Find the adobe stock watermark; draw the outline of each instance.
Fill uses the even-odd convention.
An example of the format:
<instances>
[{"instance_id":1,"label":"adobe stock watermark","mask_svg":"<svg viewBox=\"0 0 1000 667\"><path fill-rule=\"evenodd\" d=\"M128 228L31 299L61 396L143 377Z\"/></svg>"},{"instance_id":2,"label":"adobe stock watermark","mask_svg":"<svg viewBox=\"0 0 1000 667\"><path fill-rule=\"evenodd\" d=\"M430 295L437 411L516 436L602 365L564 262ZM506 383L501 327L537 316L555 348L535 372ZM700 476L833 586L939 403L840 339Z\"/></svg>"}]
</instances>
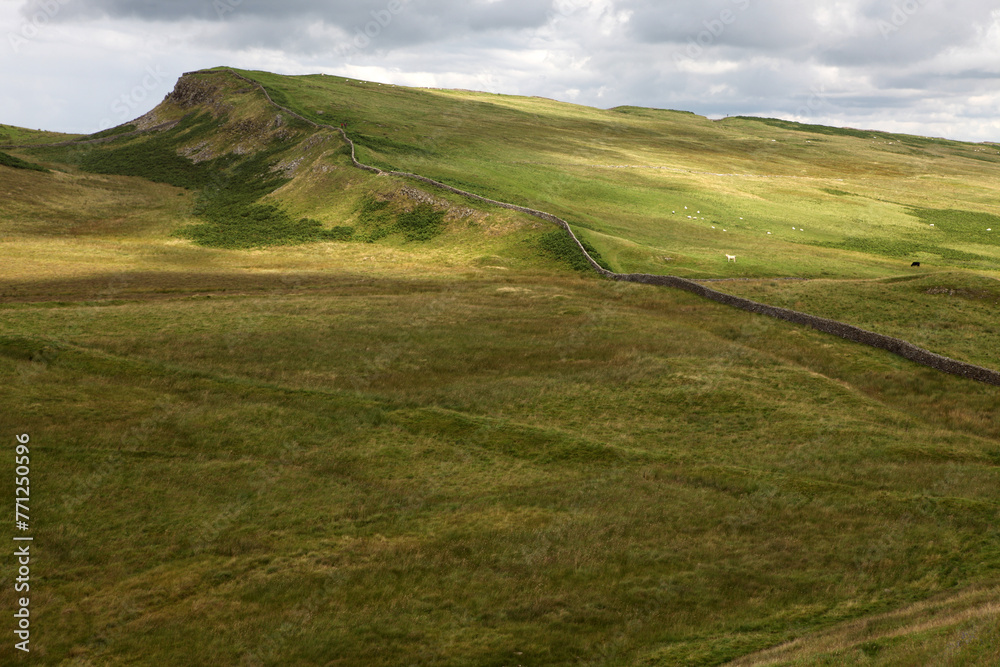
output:
<instances>
[{"instance_id":1,"label":"adobe stock watermark","mask_svg":"<svg viewBox=\"0 0 1000 667\"><path fill-rule=\"evenodd\" d=\"M884 19L880 19L877 24L884 40L888 40L890 36L899 31L927 4L928 0L906 0L901 3L894 4L892 13L888 21Z\"/></svg>"},{"instance_id":2,"label":"adobe stock watermark","mask_svg":"<svg viewBox=\"0 0 1000 667\"><path fill-rule=\"evenodd\" d=\"M341 57L348 57L367 49L382 33L409 4L413 0L390 0L382 10L372 10L370 14L372 19L363 25L355 27L354 34L349 43L343 45L336 50Z\"/></svg>"},{"instance_id":3,"label":"adobe stock watermark","mask_svg":"<svg viewBox=\"0 0 1000 667\"><path fill-rule=\"evenodd\" d=\"M19 54L21 47L37 37L41 32L58 14L61 8L71 0L43 0L37 3L37 8L21 25L17 31L8 33L8 41L15 54Z\"/></svg>"},{"instance_id":4,"label":"adobe stock watermark","mask_svg":"<svg viewBox=\"0 0 1000 667\"><path fill-rule=\"evenodd\" d=\"M722 36L728 27L736 23L741 13L746 12L751 6L751 0L729 0L735 9L728 8L721 10L716 18L703 21L704 30L689 38L688 43L683 52L674 54L675 64L679 65L690 62L702 56L706 49L714 45Z\"/></svg>"},{"instance_id":5,"label":"adobe stock watermark","mask_svg":"<svg viewBox=\"0 0 1000 667\"><path fill-rule=\"evenodd\" d=\"M580 10L590 6L592 0L554 0L552 9L547 12L547 18L549 22L558 17L567 18L575 14Z\"/></svg>"},{"instance_id":6,"label":"adobe stock watermark","mask_svg":"<svg viewBox=\"0 0 1000 667\"><path fill-rule=\"evenodd\" d=\"M212 5L218 16L219 20L224 20L227 14L235 12L237 8L241 6L244 0L213 0Z\"/></svg>"},{"instance_id":7,"label":"adobe stock watermark","mask_svg":"<svg viewBox=\"0 0 1000 667\"><path fill-rule=\"evenodd\" d=\"M811 87L809 96L804 104L798 108L797 115L801 117L809 117L815 114L819 109L828 104L829 98L824 85L820 85Z\"/></svg>"},{"instance_id":8,"label":"adobe stock watermark","mask_svg":"<svg viewBox=\"0 0 1000 667\"><path fill-rule=\"evenodd\" d=\"M102 119L97 131L103 131L137 117L136 109L148 101L152 94L163 87L165 83L170 84L172 80L166 72L159 66L146 66L145 74L140 83L113 101L111 105L111 110L115 115L117 120L109 118Z\"/></svg>"}]
</instances>

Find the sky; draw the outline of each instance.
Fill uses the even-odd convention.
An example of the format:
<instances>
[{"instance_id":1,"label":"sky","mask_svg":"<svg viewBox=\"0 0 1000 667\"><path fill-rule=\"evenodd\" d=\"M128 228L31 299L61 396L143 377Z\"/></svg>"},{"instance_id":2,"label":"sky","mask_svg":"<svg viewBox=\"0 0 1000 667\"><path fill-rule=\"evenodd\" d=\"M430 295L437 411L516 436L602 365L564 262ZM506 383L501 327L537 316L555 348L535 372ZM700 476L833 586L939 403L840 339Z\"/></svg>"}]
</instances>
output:
<instances>
[{"instance_id":1,"label":"sky","mask_svg":"<svg viewBox=\"0 0 1000 667\"><path fill-rule=\"evenodd\" d=\"M160 103L183 72L223 65L288 74L326 73L385 83L539 96L604 108L628 105L685 110L711 117L750 115L974 141L1000 141L1000 2L987 0L491 0L0 0L0 124L87 134L132 120Z\"/></svg>"}]
</instances>

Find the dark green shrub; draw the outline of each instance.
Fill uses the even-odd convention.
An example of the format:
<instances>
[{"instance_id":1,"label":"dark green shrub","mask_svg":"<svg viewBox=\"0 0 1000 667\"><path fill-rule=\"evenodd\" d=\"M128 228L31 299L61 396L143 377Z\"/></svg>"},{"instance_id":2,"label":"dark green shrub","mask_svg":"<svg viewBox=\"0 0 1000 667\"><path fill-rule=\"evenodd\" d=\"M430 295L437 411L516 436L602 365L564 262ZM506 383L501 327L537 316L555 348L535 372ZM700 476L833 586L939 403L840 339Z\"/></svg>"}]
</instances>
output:
<instances>
[{"instance_id":1,"label":"dark green shrub","mask_svg":"<svg viewBox=\"0 0 1000 667\"><path fill-rule=\"evenodd\" d=\"M326 231L326 233L329 240L340 241L347 241L351 240L354 234L354 228L350 226L336 226Z\"/></svg>"},{"instance_id":2,"label":"dark green shrub","mask_svg":"<svg viewBox=\"0 0 1000 667\"><path fill-rule=\"evenodd\" d=\"M439 235L443 230L444 224L443 219L446 212L435 209L431 204L421 203L411 211L400 213L397 217L397 227L404 235L407 240L414 241L427 241Z\"/></svg>"},{"instance_id":3,"label":"dark green shrub","mask_svg":"<svg viewBox=\"0 0 1000 667\"><path fill-rule=\"evenodd\" d=\"M18 169L35 170L33 171L49 172L49 170L41 166L4 153L0 152L0 165Z\"/></svg>"},{"instance_id":4,"label":"dark green shrub","mask_svg":"<svg viewBox=\"0 0 1000 667\"><path fill-rule=\"evenodd\" d=\"M566 264L577 271L590 271L594 269L580 251L578 247L564 230L556 229L542 235L539 240L539 246L543 254ZM611 270L602 256L586 239L578 236L581 244L595 261L605 269Z\"/></svg>"}]
</instances>

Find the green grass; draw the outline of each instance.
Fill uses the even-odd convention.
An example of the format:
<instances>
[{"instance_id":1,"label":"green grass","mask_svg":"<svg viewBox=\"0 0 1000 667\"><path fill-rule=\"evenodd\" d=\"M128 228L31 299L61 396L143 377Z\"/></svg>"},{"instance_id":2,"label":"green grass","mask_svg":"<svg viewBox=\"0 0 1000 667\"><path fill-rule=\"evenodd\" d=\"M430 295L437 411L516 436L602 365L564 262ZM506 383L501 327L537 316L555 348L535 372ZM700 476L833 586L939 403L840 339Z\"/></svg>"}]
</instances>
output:
<instances>
[{"instance_id":1,"label":"green grass","mask_svg":"<svg viewBox=\"0 0 1000 667\"><path fill-rule=\"evenodd\" d=\"M55 172L8 170L0 187L0 432L32 435L34 653L51 664L210 663L222 664L675 665L761 664L774 646L781 664L995 664L995 597L1000 561L996 492L1000 459L1000 398L995 390L807 329L722 307L686 293L598 279L563 233L548 223L417 184L353 169L338 136L276 114L247 84L217 72L193 75L190 89L214 103L193 109L163 104L158 119L182 121L174 130L88 146L32 149L29 154ZM688 113L630 108L603 111L538 99L384 86L333 77L248 74L263 81L277 101L321 122L346 122L362 160L391 165L565 217L604 266L705 278L741 278L712 286L895 335L956 358L999 368L996 319L995 177L980 145L816 132L747 118L714 122ZM7 586L0 607L12 609L14 592Z\"/></svg>"},{"instance_id":2,"label":"green grass","mask_svg":"<svg viewBox=\"0 0 1000 667\"><path fill-rule=\"evenodd\" d=\"M53 143L77 139L86 135L69 134L40 130L35 130L16 126L0 124L0 146L7 145L23 145Z\"/></svg>"},{"instance_id":3,"label":"green grass","mask_svg":"<svg viewBox=\"0 0 1000 667\"><path fill-rule=\"evenodd\" d=\"M778 119L741 116L735 116L736 119L747 120L786 130L816 134L863 139L875 139L896 141L917 146L925 146L929 144L956 144L960 142L953 142L943 139L930 138L913 135L898 134L869 130L862 130L851 128L840 128L810 124L806 124Z\"/></svg>"}]
</instances>

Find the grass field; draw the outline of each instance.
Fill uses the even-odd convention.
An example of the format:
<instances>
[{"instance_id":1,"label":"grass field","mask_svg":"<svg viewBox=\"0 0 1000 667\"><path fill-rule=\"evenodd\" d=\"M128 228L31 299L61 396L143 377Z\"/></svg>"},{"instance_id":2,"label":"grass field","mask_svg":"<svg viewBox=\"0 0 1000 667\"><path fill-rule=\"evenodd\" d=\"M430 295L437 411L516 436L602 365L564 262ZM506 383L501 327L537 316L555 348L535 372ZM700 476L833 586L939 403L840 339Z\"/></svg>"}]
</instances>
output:
<instances>
[{"instance_id":1,"label":"grass field","mask_svg":"<svg viewBox=\"0 0 1000 667\"><path fill-rule=\"evenodd\" d=\"M352 168L337 135L279 115L239 80L217 71L191 77L158 112L175 129L84 148L9 150L52 171L0 168L0 433L31 435L32 651L41 664L446 665L997 664L1000 654L997 624L1000 397L996 388L937 373L882 352L664 289L605 281L580 268L541 221ZM400 88L334 78L247 74L263 82L277 101L323 123L347 123L362 161L413 171L496 198L549 210L571 221L614 269L738 280L712 283L718 289L864 326L964 360L997 368L997 247L986 231L996 213L992 157L970 144L732 119L714 123L690 114L630 108L602 111L537 99ZM0 578L14 579L11 558L0 560ZM17 663L10 643L0 646L1 662ZM14 591L5 586L0 607L14 609ZM597 168L594 164L634 164L661 169ZM14 475L13 455L0 470Z\"/></svg>"},{"instance_id":2,"label":"grass field","mask_svg":"<svg viewBox=\"0 0 1000 667\"><path fill-rule=\"evenodd\" d=\"M0 124L0 146L17 145L42 144L68 141L84 137L81 135L67 134L42 130L35 130L9 125Z\"/></svg>"}]
</instances>

